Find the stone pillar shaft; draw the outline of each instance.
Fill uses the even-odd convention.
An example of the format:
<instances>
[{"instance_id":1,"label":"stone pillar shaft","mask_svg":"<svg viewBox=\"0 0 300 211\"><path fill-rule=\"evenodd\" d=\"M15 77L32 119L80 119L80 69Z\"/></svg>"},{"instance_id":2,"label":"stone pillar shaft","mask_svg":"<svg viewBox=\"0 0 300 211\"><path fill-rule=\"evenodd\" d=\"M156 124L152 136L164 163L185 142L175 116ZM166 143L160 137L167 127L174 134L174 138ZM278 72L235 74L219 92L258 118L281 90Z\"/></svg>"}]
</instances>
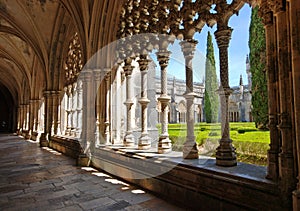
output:
<instances>
[{"instance_id":1,"label":"stone pillar shaft","mask_svg":"<svg viewBox=\"0 0 300 211\"><path fill-rule=\"evenodd\" d=\"M109 69L107 70L106 71L105 81L106 87L106 100L105 98L106 104L105 102L106 106L105 123L105 135L106 145L107 145L111 144L110 137L110 103L111 105L110 98L110 84L111 74Z\"/></svg>"},{"instance_id":2,"label":"stone pillar shaft","mask_svg":"<svg viewBox=\"0 0 300 211\"><path fill-rule=\"evenodd\" d=\"M170 96L168 96L167 87L167 68L170 56L170 52L166 50L162 49L161 49L157 52L157 56L159 63L161 71L161 94L158 100L161 104L161 133L159 138L158 147L158 153L168 153L172 151L172 149L171 140L169 139L168 128L168 105L170 101Z\"/></svg>"},{"instance_id":3,"label":"stone pillar shaft","mask_svg":"<svg viewBox=\"0 0 300 211\"><path fill-rule=\"evenodd\" d=\"M125 104L127 108L127 122L126 126L127 126L126 130L126 134L124 140L124 145L129 147L130 146L134 146L134 137L132 133L132 104L133 106L132 91L133 91L131 86L132 84L132 74L131 76L134 67L131 64L132 60L129 58L125 60L125 63L124 68L126 79L126 100Z\"/></svg>"},{"instance_id":4,"label":"stone pillar shaft","mask_svg":"<svg viewBox=\"0 0 300 211\"><path fill-rule=\"evenodd\" d=\"M232 141L230 138L229 117L228 114L228 101L229 97L232 92L229 86L228 73L228 48L231 37L232 30L229 26L223 27L221 26L222 29L218 29L215 33L215 35L219 49L220 69L220 75L221 85L218 91L220 96L221 106L221 129L222 135L219 146L216 153L216 164L222 166L233 166L237 165L235 149L232 145Z\"/></svg>"},{"instance_id":5,"label":"stone pillar shaft","mask_svg":"<svg viewBox=\"0 0 300 211\"><path fill-rule=\"evenodd\" d=\"M72 116L72 135L75 136L76 136L77 124L77 84L75 83L71 86L73 86L72 91L72 112L71 110Z\"/></svg>"},{"instance_id":6,"label":"stone pillar shaft","mask_svg":"<svg viewBox=\"0 0 300 211\"><path fill-rule=\"evenodd\" d=\"M98 147L99 147L101 143L100 138L101 137L100 132L100 116L101 112L99 108L100 104L99 100L100 96L100 91L101 73L101 69L95 69L93 70L94 76L95 86L96 94L95 92L96 98L96 121L95 138L95 146Z\"/></svg>"},{"instance_id":7,"label":"stone pillar shaft","mask_svg":"<svg viewBox=\"0 0 300 211\"><path fill-rule=\"evenodd\" d=\"M83 113L82 120L83 120L81 141L81 145L83 149L83 154L89 157L91 157L92 150L94 146L95 134L95 121L96 123L95 114L95 101L94 86L92 76L93 78L93 74L92 70L84 70L84 72L80 74L82 78L83 96Z\"/></svg>"},{"instance_id":8,"label":"stone pillar shaft","mask_svg":"<svg viewBox=\"0 0 300 211\"><path fill-rule=\"evenodd\" d=\"M276 20L277 28L277 37L277 50L279 81L280 122L278 127L281 132L281 151L279 155L279 173L281 190L283 194L282 198L283 202L289 204L290 202L290 197L287 197L295 187L296 181L294 177L295 173L294 168L294 154L293 147L295 140L294 132L292 129L292 117L293 113L292 109L293 101L291 88L290 83L291 66L290 39L289 41L290 34L288 25L289 25L288 9L286 10L282 8L276 15L277 16Z\"/></svg>"},{"instance_id":9,"label":"stone pillar shaft","mask_svg":"<svg viewBox=\"0 0 300 211\"><path fill-rule=\"evenodd\" d=\"M297 1L290 1L290 6L289 8L291 16L290 26L292 38L291 40L292 46L291 45L292 63L292 74L293 82L292 80L294 90L293 94L294 104L294 112L295 122L294 126L296 129L295 133L296 143L297 151L296 149L297 165L298 170L297 181L298 179L297 189L293 193L293 210L300 210L300 170L299 172L300 166L300 94L299 89L300 91L300 85L299 81L300 77L300 50L299 52L300 46L300 35L299 31L300 27L299 15L300 7L299 0Z\"/></svg>"},{"instance_id":10,"label":"stone pillar shaft","mask_svg":"<svg viewBox=\"0 0 300 211\"><path fill-rule=\"evenodd\" d=\"M77 138L81 138L80 137L82 130L82 100L83 96L82 95L82 82L79 78L77 81L77 121L76 136Z\"/></svg>"},{"instance_id":11,"label":"stone pillar shaft","mask_svg":"<svg viewBox=\"0 0 300 211\"><path fill-rule=\"evenodd\" d=\"M197 41L195 40L189 39L191 40L187 40L180 43L182 51L184 55L185 59L186 83L186 89L185 96L187 108L186 117L187 129L187 133L186 140L183 147L183 157L186 159L198 159L198 152L197 145L195 141L194 128L194 100L195 94L193 91L193 73L192 60L194 56L195 48L196 50Z\"/></svg>"},{"instance_id":12,"label":"stone pillar shaft","mask_svg":"<svg viewBox=\"0 0 300 211\"><path fill-rule=\"evenodd\" d=\"M277 180L279 171L278 160L278 156L280 145L278 137L279 137L279 132L277 127L278 125L278 117L277 119L278 111L278 101L277 97L278 93L278 78L275 63L276 63L275 52L275 45L276 47L275 39L276 35L275 30L275 26L272 22L265 26L266 40L266 56L267 68L268 90L268 102L269 118L270 140L270 148L268 151L268 166L267 177L268 179Z\"/></svg>"},{"instance_id":13,"label":"stone pillar shaft","mask_svg":"<svg viewBox=\"0 0 300 211\"><path fill-rule=\"evenodd\" d=\"M147 114L148 108L148 103L150 102L147 95L147 89L148 91L147 84L147 76L148 66L150 62L151 61L147 59L147 55L141 55L139 60L138 60L140 68L141 74L141 97L139 100L139 102L141 106L141 121L142 125L141 130L141 135L139 139L138 148L141 149L148 149L151 147L150 138L148 135L148 126L147 121L148 112Z\"/></svg>"}]
</instances>

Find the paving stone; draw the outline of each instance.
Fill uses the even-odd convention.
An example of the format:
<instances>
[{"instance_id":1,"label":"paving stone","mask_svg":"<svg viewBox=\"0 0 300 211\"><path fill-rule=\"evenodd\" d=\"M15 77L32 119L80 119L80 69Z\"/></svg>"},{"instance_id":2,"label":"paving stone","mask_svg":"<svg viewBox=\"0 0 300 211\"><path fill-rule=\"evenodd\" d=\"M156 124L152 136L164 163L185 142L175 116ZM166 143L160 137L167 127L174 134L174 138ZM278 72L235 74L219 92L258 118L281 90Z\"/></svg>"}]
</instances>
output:
<instances>
[{"instance_id":1,"label":"paving stone","mask_svg":"<svg viewBox=\"0 0 300 211\"><path fill-rule=\"evenodd\" d=\"M90 172L75 166L75 160L63 155L59 156L53 154L44 149L40 148L38 144L26 141L16 136L6 136L0 133L0 210L12 210L16 211L23 210L52 210L74 211L89 210L103 210L107 211L122 210L134 211L139 210L154 210L160 208L163 210L177 210L176 207L147 193L139 194L135 194L130 191L137 189L135 186L122 184L122 182L111 176L98 176L94 175ZM97 172L99 175L107 175L107 173Z\"/></svg>"},{"instance_id":2,"label":"paving stone","mask_svg":"<svg viewBox=\"0 0 300 211\"><path fill-rule=\"evenodd\" d=\"M85 210L96 209L94 208L100 207L104 207L111 204L115 203L115 201L110 198L106 197L102 197L104 198L99 198L89 201L82 203L79 204L81 208L82 207Z\"/></svg>"}]
</instances>

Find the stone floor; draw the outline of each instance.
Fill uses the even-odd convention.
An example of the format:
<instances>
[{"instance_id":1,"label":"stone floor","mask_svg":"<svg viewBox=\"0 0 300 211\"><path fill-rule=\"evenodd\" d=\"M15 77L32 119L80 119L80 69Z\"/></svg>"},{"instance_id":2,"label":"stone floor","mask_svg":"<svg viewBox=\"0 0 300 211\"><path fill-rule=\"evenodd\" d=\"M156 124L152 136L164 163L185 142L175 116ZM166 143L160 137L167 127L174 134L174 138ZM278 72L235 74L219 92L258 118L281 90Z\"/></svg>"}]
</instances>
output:
<instances>
[{"instance_id":1,"label":"stone floor","mask_svg":"<svg viewBox=\"0 0 300 211\"><path fill-rule=\"evenodd\" d=\"M55 151L48 148L40 148L38 144L34 142L25 140L19 137L8 134L0 134L0 210L73 210L71 211L81 210L161 210L165 211L170 210L174 211L183 209L158 198L144 190L119 180L103 172L90 168L81 168L75 166L75 160L65 156Z\"/></svg>"}]
</instances>

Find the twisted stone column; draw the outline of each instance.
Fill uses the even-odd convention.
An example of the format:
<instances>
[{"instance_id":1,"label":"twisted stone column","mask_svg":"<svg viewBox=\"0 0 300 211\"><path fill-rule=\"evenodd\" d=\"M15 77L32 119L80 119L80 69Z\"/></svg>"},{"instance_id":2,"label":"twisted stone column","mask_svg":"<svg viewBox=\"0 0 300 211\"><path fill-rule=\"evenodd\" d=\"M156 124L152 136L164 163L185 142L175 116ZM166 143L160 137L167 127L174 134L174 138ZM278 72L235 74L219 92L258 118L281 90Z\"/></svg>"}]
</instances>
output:
<instances>
[{"instance_id":1,"label":"twisted stone column","mask_svg":"<svg viewBox=\"0 0 300 211\"><path fill-rule=\"evenodd\" d=\"M198 152L197 145L195 141L194 128L194 100L195 94L193 91L193 75L192 60L194 56L194 52L197 44L196 40L190 39L192 40L187 40L180 43L181 47L183 53L185 58L186 80L186 91L184 95L184 96L186 100L187 110L186 117L187 129L187 133L186 140L183 147L183 157L186 159L198 159Z\"/></svg>"},{"instance_id":2,"label":"twisted stone column","mask_svg":"<svg viewBox=\"0 0 300 211\"><path fill-rule=\"evenodd\" d=\"M157 52L157 56L161 70L161 94L158 100L161 104L161 132L158 143L158 153L168 153L172 151L172 149L171 140L169 139L168 128L168 104L170 101L170 96L168 96L167 89L167 68L169 60L170 54L170 52L166 50L160 50Z\"/></svg>"},{"instance_id":3,"label":"twisted stone column","mask_svg":"<svg viewBox=\"0 0 300 211\"><path fill-rule=\"evenodd\" d=\"M220 96L221 106L221 126L222 136L220 142L220 144L217 149L216 156L216 164L222 166L233 166L237 165L235 149L232 145L232 141L230 138L230 133L228 113L228 101L229 97L233 90L229 87L228 72L228 50L229 44L231 37L232 29L227 26L217 30L215 33L216 40L219 48L220 70L220 74L221 84L218 91Z\"/></svg>"},{"instance_id":4,"label":"twisted stone column","mask_svg":"<svg viewBox=\"0 0 300 211\"><path fill-rule=\"evenodd\" d=\"M132 72L134 67L131 64L132 60L129 58L128 57L125 61L124 69L126 80L126 99L127 97L125 104L127 108L127 123L126 134L124 140L124 145L128 147L130 146L134 146L134 137L132 133L132 106L134 103L132 97L132 86L131 88L132 83L131 78L132 80Z\"/></svg>"},{"instance_id":5,"label":"twisted stone column","mask_svg":"<svg viewBox=\"0 0 300 211\"><path fill-rule=\"evenodd\" d=\"M148 64L149 64L151 60L147 59L147 55L141 55L139 60L138 61L140 67L141 77L141 97L139 100L139 102L141 106L141 120L142 126L141 131L141 135L139 139L138 145L138 149L148 149L151 147L150 138L148 135L148 126L147 122L148 112L148 104L150 101L147 96L147 78Z\"/></svg>"}]
</instances>

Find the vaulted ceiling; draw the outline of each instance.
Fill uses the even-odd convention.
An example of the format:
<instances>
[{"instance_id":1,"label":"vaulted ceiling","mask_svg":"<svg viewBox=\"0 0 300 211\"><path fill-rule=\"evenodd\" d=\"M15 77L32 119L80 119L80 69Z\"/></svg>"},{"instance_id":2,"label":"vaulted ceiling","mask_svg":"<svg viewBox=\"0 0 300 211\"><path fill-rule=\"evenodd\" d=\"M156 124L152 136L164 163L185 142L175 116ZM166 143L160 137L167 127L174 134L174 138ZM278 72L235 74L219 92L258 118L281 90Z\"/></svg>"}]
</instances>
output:
<instances>
[{"instance_id":1,"label":"vaulted ceiling","mask_svg":"<svg viewBox=\"0 0 300 211\"><path fill-rule=\"evenodd\" d=\"M97 50L116 39L117 25L119 14L123 0L33 0L0 0L0 87L6 87L10 92L13 97L15 102L26 103L30 100L41 98L43 90L61 90L63 82L63 64L68 52L68 47L70 40L76 32L78 33L83 54L83 61L86 62Z\"/></svg>"}]
</instances>

